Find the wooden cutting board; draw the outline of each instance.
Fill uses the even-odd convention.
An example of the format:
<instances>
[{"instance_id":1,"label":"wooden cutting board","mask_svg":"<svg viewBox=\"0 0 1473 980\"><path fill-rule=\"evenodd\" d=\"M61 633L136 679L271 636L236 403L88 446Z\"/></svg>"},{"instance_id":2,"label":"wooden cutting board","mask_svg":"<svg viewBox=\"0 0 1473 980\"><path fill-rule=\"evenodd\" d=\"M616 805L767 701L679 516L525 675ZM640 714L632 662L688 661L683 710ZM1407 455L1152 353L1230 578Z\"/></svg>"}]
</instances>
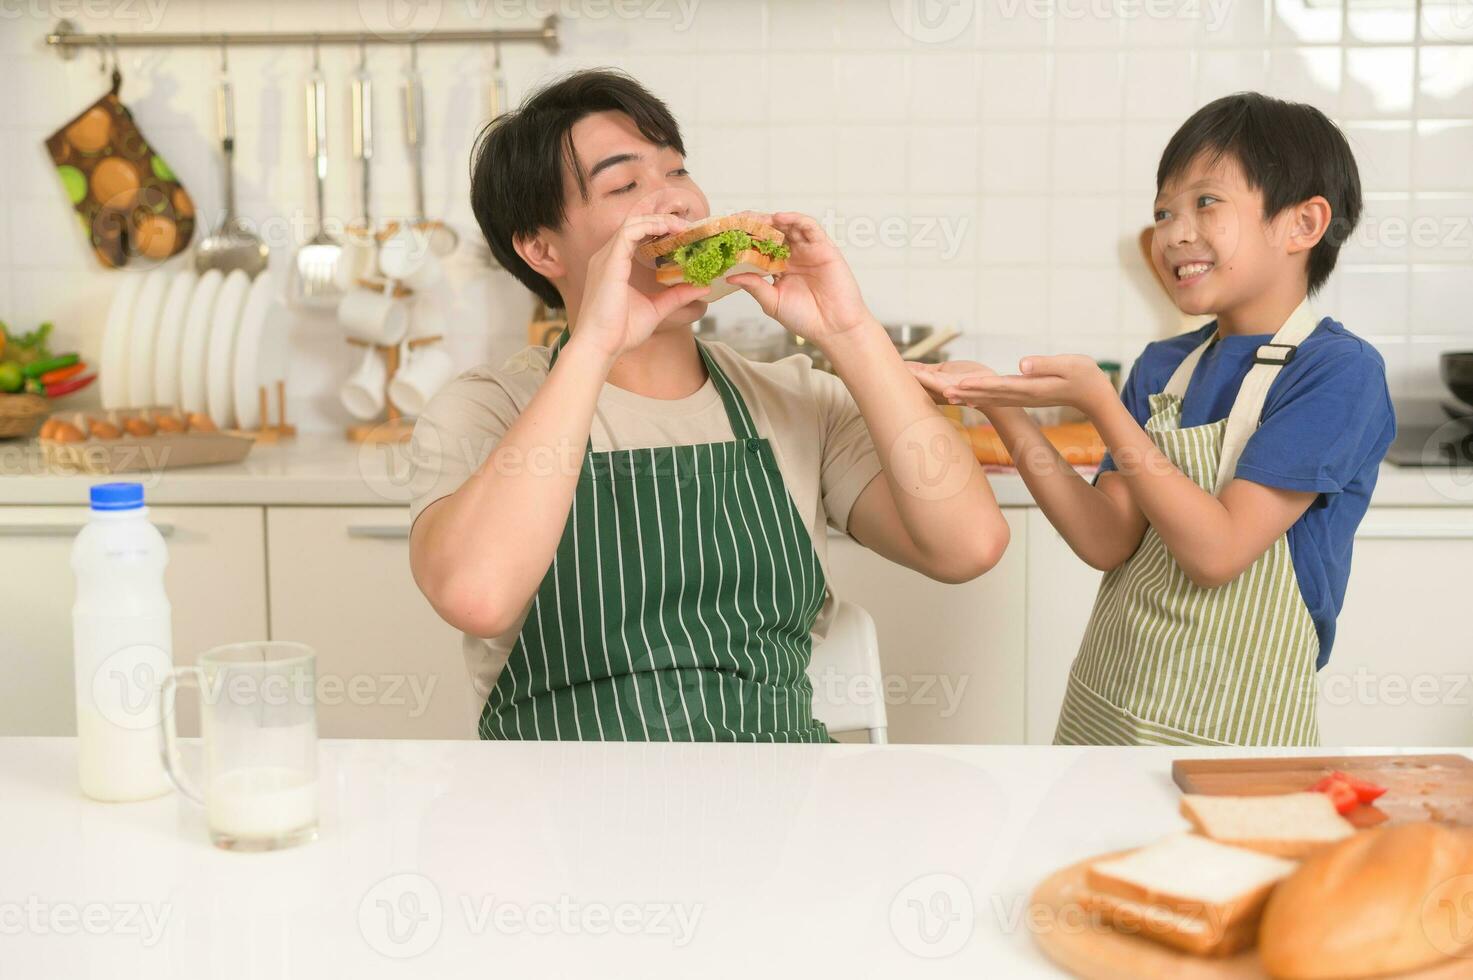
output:
<instances>
[{"instance_id":1,"label":"wooden cutting board","mask_svg":"<svg viewBox=\"0 0 1473 980\"><path fill-rule=\"evenodd\" d=\"M1057 871L1040 884L1030 900L1030 928L1034 939L1043 952L1058 965L1082 980L1269 980L1252 948L1228 958L1207 958L1188 954L1140 936L1115 931L1098 914L1082 912L1080 901L1086 886L1086 869L1092 863L1115 855L1102 855ZM1418 980L1470 980L1473 976L1473 959L1451 959L1432 968L1401 976Z\"/></svg>"},{"instance_id":2,"label":"wooden cutting board","mask_svg":"<svg viewBox=\"0 0 1473 980\"><path fill-rule=\"evenodd\" d=\"M1303 791L1336 769L1388 788L1374 806L1361 806L1346 816L1351 823L1362 828L1378 824L1434 821L1460 826L1473 826L1473 760L1460 754L1435 755L1337 756L1175 760L1172 769L1173 780L1184 792L1211 795L1264 795Z\"/></svg>"}]
</instances>

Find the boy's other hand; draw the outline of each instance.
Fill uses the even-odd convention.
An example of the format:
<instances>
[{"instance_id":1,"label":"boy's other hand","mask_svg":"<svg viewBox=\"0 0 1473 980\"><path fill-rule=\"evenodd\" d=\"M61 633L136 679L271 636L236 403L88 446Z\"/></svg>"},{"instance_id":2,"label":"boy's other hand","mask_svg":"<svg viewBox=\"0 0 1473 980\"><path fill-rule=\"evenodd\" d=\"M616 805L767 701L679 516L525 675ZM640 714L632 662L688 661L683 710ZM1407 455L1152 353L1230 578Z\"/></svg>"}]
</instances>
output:
<instances>
[{"instance_id":1,"label":"boy's other hand","mask_svg":"<svg viewBox=\"0 0 1473 980\"><path fill-rule=\"evenodd\" d=\"M1091 358L1081 355L1033 356L1021 360L1019 375L985 377L965 376L945 393L977 407L1042 407L1065 406L1074 408L1091 417L1106 403L1118 400L1118 395L1108 377Z\"/></svg>"},{"instance_id":2,"label":"boy's other hand","mask_svg":"<svg viewBox=\"0 0 1473 980\"><path fill-rule=\"evenodd\" d=\"M586 300L579 312L573 335L581 344L592 344L610 362L647 340L661 321L680 307L697 299L709 291L709 287L683 283L647 295L630 284L635 247L649 238L678 233L690 225L684 218L668 213L632 214L600 250L589 259Z\"/></svg>"},{"instance_id":3,"label":"boy's other hand","mask_svg":"<svg viewBox=\"0 0 1473 980\"><path fill-rule=\"evenodd\" d=\"M779 322L784 328L824 349L827 342L874 320L863 301L858 285L845 259L817 221L809 216L793 212L779 212L762 218L785 234L785 243L790 249L785 271L772 282L757 274L747 273L732 276L727 280L753 296L766 314Z\"/></svg>"},{"instance_id":4,"label":"boy's other hand","mask_svg":"<svg viewBox=\"0 0 1473 980\"><path fill-rule=\"evenodd\" d=\"M951 397L948 392L954 391L962 379L996 377L996 372L982 363L967 361L953 361L931 364L907 361L906 366L936 404L940 405L963 404L967 402Z\"/></svg>"}]
</instances>

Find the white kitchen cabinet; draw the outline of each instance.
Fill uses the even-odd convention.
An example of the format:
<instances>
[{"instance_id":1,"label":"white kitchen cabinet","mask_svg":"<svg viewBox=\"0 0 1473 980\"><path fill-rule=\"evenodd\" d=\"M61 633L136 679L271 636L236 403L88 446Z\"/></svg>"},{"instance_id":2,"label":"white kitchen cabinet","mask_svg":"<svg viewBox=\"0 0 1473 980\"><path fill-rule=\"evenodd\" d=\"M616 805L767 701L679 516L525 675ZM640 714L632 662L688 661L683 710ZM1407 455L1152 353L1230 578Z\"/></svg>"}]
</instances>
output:
<instances>
[{"instance_id":1,"label":"white kitchen cabinet","mask_svg":"<svg viewBox=\"0 0 1473 980\"><path fill-rule=\"evenodd\" d=\"M1030 744L1051 744L1069 673L1089 619L1102 575L1077 557L1039 509L1029 507L1027 545L1027 676L1026 741Z\"/></svg>"},{"instance_id":2,"label":"white kitchen cabinet","mask_svg":"<svg viewBox=\"0 0 1473 980\"><path fill-rule=\"evenodd\" d=\"M1350 581L1329 664L1320 673L1322 742L1326 745L1473 745L1473 637L1468 614L1473 591L1473 508L1371 508L1356 537Z\"/></svg>"},{"instance_id":3,"label":"white kitchen cabinet","mask_svg":"<svg viewBox=\"0 0 1473 980\"><path fill-rule=\"evenodd\" d=\"M474 738L477 713L461 648L461 634L439 618L412 580L409 567L407 507L270 507L267 511L271 626L273 639L307 642L318 654L319 730L323 737L390 738Z\"/></svg>"},{"instance_id":4,"label":"white kitchen cabinet","mask_svg":"<svg viewBox=\"0 0 1473 980\"><path fill-rule=\"evenodd\" d=\"M835 593L867 610L876 621L885 684L890 741L929 743L1020 743L1024 737L1026 556L1028 548L1027 508L1004 508L1012 540L999 565L979 579L960 585L944 585L890 562L847 538L830 537L829 562Z\"/></svg>"},{"instance_id":5,"label":"white kitchen cabinet","mask_svg":"<svg viewBox=\"0 0 1473 980\"><path fill-rule=\"evenodd\" d=\"M0 506L0 562L7 571L0 589L0 660L7 674L0 688L0 735L75 735L71 610L76 590L69 559L75 535L88 518L88 507L56 506ZM149 518L165 532L169 560L164 578L172 608L174 662L192 664L203 649L224 643L267 637L263 510L256 507L149 507ZM191 732L197 711L188 696L180 699L181 730Z\"/></svg>"}]
</instances>

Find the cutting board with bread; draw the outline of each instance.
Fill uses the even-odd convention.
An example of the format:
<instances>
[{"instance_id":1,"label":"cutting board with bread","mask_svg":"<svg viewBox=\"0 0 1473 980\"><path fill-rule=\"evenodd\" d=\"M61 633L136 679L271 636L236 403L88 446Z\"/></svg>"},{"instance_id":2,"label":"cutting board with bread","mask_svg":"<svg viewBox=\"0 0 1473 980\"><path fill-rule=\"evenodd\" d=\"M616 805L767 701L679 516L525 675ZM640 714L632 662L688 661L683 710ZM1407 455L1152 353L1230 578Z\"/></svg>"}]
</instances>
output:
<instances>
[{"instance_id":1,"label":"cutting board with bread","mask_svg":"<svg viewBox=\"0 0 1473 980\"><path fill-rule=\"evenodd\" d=\"M1461 821L1473 786L1473 762L1457 755L1182 761L1173 768L1177 784L1190 790L1179 799L1183 830L1132 850L1103 855L1058 870L1034 891L1034 937L1047 956L1077 976L1094 980L1261 978L1344 980L1363 977L1473 978L1473 831ZM1385 773L1385 785L1371 779Z\"/></svg>"}]
</instances>

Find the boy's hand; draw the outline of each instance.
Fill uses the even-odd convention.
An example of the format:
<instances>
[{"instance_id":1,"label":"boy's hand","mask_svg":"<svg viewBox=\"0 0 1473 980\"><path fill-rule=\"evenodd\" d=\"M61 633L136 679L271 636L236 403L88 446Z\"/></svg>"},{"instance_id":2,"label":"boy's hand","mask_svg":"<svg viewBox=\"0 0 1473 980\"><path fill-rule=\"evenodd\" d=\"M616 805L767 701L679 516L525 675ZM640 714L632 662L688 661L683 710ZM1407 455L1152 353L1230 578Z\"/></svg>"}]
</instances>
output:
<instances>
[{"instance_id":1,"label":"boy's hand","mask_svg":"<svg viewBox=\"0 0 1473 980\"><path fill-rule=\"evenodd\" d=\"M1118 400L1118 395L1108 377L1091 358L1081 355L1030 356L1021 361L1019 375L986 377L972 376L964 377L947 393L979 408L998 407L1042 407L1065 406L1074 408L1093 418L1101 407Z\"/></svg>"},{"instance_id":2,"label":"boy's hand","mask_svg":"<svg viewBox=\"0 0 1473 980\"><path fill-rule=\"evenodd\" d=\"M632 214L602 248L590 258L585 302L579 314L573 337L580 345L591 345L604 357L611 361L646 341L661 321L681 306L701 298L710 288L687 283L661 289L653 295L647 295L630 284L634 250L643 241L651 237L677 233L690 225L685 219L666 213Z\"/></svg>"},{"instance_id":3,"label":"boy's hand","mask_svg":"<svg viewBox=\"0 0 1473 980\"><path fill-rule=\"evenodd\" d=\"M727 280L752 294L766 314L794 334L810 341L824 351L827 342L873 319L864 303L856 281L846 261L816 220L806 215L792 212L780 212L763 218L785 234L785 243L790 250L786 271L771 282L753 272L732 276Z\"/></svg>"},{"instance_id":4,"label":"boy's hand","mask_svg":"<svg viewBox=\"0 0 1473 980\"><path fill-rule=\"evenodd\" d=\"M905 365L937 405L964 404L964 400L953 396L950 392L959 392L958 385L963 379L996 377L996 372L985 365L969 361L954 361L931 364L908 361Z\"/></svg>"}]
</instances>

